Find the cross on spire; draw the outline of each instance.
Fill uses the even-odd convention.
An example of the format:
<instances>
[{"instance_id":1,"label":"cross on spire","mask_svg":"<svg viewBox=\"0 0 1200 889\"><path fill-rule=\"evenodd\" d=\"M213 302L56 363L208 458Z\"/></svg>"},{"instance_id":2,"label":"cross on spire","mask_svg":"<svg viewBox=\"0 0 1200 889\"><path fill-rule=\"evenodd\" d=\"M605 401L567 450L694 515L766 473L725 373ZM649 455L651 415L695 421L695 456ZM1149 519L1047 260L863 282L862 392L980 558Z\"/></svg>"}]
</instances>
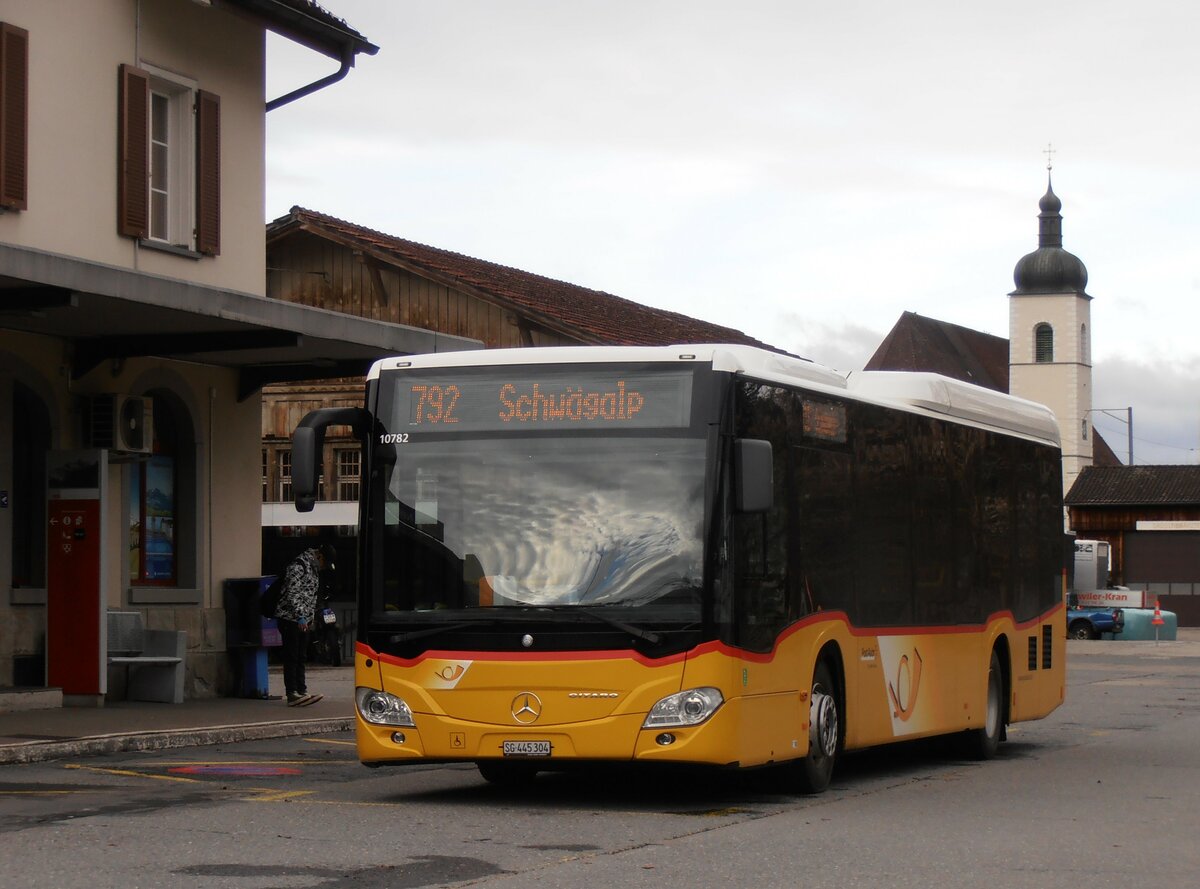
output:
<instances>
[{"instance_id":1,"label":"cross on spire","mask_svg":"<svg viewBox=\"0 0 1200 889\"><path fill-rule=\"evenodd\" d=\"M1052 155L1056 152L1051 143L1048 143L1047 148L1042 151L1047 157L1047 171L1052 171L1053 161Z\"/></svg>"}]
</instances>

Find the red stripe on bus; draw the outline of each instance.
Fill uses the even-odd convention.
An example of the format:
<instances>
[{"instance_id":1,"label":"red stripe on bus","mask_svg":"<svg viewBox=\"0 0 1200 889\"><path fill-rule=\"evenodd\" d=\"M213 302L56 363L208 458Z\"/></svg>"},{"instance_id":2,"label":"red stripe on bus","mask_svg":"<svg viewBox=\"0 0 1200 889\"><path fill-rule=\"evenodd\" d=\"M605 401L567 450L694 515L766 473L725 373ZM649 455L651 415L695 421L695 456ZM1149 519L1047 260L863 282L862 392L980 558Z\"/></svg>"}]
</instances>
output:
<instances>
[{"instance_id":1,"label":"red stripe on bus","mask_svg":"<svg viewBox=\"0 0 1200 889\"><path fill-rule=\"evenodd\" d=\"M378 653L363 642L356 642L356 653L394 666L413 667L428 659L509 662L526 662L600 660L631 660L646 666L658 666L671 664L717 651L732 658L763 663L774 660L780 644L790 636L808 627L825 622L839 622L845 625L851 636L859 637L972 634L982 633L995 622L1006 619L1011 620L1016 631L1025 631L1050 619L1065 606L1061 602L1041 616L1025 622L1018 623L1010 610L992 613L983 624L928 627L853 627L843 611L821 612L808 616L786 628L779 636L771 652L752 652L715 640L705 642L692 649L660 658L652 658L632 649L605 651L502 652L458 650L430 650L410 659Z\"/></svg>"}]
</instances>

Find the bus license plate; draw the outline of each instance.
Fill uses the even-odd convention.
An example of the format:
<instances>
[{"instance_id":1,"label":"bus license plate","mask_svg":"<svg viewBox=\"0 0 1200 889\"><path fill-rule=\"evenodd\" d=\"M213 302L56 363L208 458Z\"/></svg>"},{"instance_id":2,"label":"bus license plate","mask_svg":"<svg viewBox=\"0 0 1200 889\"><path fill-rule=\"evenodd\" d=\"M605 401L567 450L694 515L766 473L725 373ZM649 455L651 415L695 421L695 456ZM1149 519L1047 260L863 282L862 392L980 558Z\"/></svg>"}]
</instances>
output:
<instances>
[{"instance_id":1,"label":"bus license plate","mask_svg":"<svg viewBox=\"0 0 1200 889\"><path fill-rule=\"evenodd\" d=\"M551 743L547 740L512 740L503 742L503 756L532 757L549 757L551 753Z\"/></svg>"}]
</instances>

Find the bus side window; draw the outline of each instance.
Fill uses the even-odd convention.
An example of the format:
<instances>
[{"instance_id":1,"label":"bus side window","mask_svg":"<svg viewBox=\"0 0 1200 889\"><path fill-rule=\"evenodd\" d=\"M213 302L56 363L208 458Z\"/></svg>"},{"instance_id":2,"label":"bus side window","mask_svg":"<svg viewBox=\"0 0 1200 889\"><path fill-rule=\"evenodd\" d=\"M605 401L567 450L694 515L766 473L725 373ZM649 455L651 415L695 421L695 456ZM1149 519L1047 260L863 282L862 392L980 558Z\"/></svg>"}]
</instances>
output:
<instances>
[{"instance_id":1,"label":"bus side window","mask_svg":"<svg viewBox=\"0 0 1200 889\"><path fill-rule=\"evenodd\" d=\"M789 573L789 521L790 474L787 443L788 414L797 403L790 392L773 386L745 383L738 392L736 434L740 437L769 443L772 461L773 490L769 509L734 514L734 579L736 644L751 650L770 651L779 633L792 619L791 579Z\"/></svg>"},{"instance_id":2,"label":"bus side window","mask_svg":"<svg viewBox=\"0 0 1200 889\"><path fill-rule=\"evenodd\" d=\"M855 532L852 458L847 452L804 447L793 449L793 461L797 469L797 480L800 572L805 611L843 610L854 620L857 616L855 597Z\"/></svg>"},{"instance_id":3,"label":"bus side window","mask_svg":"<svg viewBox=\"0 0 1200 889\"><path fill-rule=\"evenodd\" d=\"M908 420L912 480L910 488L913 601L917 623L924 625L945 625L957 623L963 597L956 592L956 539L954 531L954 509L956 498L953 469L962 448L955 427L931 418L913 417Z\"/></svg>"},{"instance_id":4,"label":"bus side window","mask_svg":"<svg viewBox=\"0 0 1200 889\"><path fill-rule=\"evenodd\" d=\"M857 620L866 625L881 626L909 626L914 620L911 554L912 550L912 469L909 459L911 444L905 415L899 412L864 404L855 406L857 433L852 439L855 453L854 501L856 540L855 555L858 607Z\"/></svg>"}]
</instances>

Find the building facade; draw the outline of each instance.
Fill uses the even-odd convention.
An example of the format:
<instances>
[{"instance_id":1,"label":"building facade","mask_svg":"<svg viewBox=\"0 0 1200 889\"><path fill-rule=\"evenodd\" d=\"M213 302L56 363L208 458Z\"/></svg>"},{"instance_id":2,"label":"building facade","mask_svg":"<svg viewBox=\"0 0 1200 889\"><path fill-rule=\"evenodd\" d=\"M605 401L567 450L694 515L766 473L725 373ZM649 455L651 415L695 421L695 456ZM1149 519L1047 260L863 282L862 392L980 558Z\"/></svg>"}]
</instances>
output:
<instances>
[{"instance_id":1,"label":"building facade","mask_svg":"<svg viewBox=\"0 0 1200 889\"><path fill-rule=\"evenodd\" d=\"M377 324L267 299L264 292L265 34L270 29L349 68L358 54L376 51L362 35L307 0L97 0L85 3L0 1L0 625L0 685L43 685L72 653L54 628L87 626L83 641L97 646L100 677L91 685L63 692L77 704L100 703L107 689L104 623L108 610L140 611L148 628L186 631L186 692L191 697L228 692L231 664L225 645L224 580L260 574L260 389L265 382L359 371L380 355L470 346L471 342L395 325ZM81 498L90 502L87 520L62 511Z\"/></svg>"}]
</instances>

